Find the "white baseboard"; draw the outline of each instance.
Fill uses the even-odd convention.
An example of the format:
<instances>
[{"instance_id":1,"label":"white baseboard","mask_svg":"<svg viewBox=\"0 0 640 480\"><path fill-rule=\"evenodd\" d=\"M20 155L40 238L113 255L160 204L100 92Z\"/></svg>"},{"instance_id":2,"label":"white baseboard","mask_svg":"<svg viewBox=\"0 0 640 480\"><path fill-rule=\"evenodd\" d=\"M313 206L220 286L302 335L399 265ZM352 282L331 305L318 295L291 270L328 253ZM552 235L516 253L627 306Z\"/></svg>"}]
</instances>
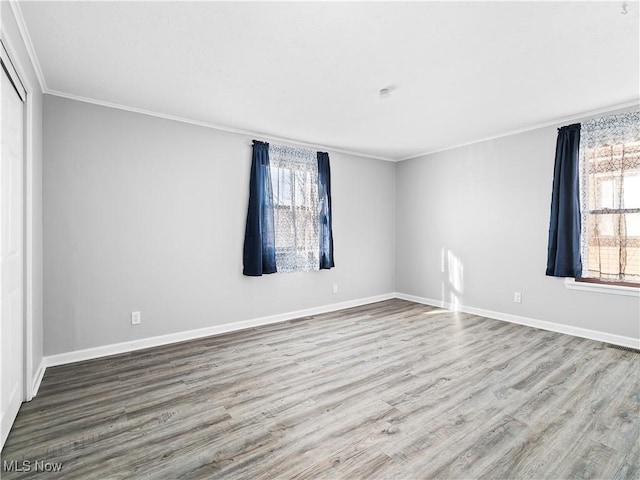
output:
<instances>
[{"instance_id":1,"label":"white baseboard","mask_svg":"<svg viewBox=\"0 0 640 480\"><path fill-rule=\"evenodd\" d=\"M395 297L401 299L462 312L522 325L574 336L637 349L640 349L640 339L577 327L525 317L493 311L462 305L454 305L443 301L396 292Z\"/></svg>"},{"instance_id":2,"label":"white baseboard","mask_svg":"<svg viewBox=\"0 0 640 480\"><path fill-rule=\"evenodd\" d=\"M44 365L48 367L94 359L117 354L189 340L276 323L312 315L316 315L391 299L396 296L392 293L337 303L274 315L209 327L136 340L75 351L47 356L43 359Z\"/></svg>"},{"instance_id":3,"label":"white baseboard","mask_svg":"<svg viewBox=\"0 0 640 480\"><path fill-rule=\"evenodd\" d=\"M555 332L633 348L640 349L640 339L628 337L525 317L460 305L455 305L438 300L396 292L387 294L337 303L274 315L193 330L91 348L58 354L44 357L33 380L33 396L37 393L46 368L49 367L82 361L159 346L235 331L286 321L307 316L321 314L396 298L467 313Z\"/></svg>"},{"instance_id":4,"label":"white baseboard","mask_svg":"<svg viewBox=\"0 0 640 480\"><path fill-rule=\"evenodd\" d=\"M46 369L45 358L43 358L40 363L40 364L36 373L32 379L32 390L31 388L32 397L28 399L29 401L36 396L43 378Z\"/></svg>"}]
</instances>

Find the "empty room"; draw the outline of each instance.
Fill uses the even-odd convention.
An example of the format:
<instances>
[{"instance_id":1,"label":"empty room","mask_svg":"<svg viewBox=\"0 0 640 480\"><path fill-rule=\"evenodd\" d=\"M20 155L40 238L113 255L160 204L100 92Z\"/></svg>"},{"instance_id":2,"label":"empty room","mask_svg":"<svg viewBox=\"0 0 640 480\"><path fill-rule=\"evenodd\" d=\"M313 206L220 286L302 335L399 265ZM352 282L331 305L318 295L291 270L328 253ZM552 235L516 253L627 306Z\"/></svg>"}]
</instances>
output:
<instances>
[{"instance_id":1,"label":"empty room","mask_svg":"<svg viewBox=\"0 0 640 480\"><path fill-rule=\"evenodd\" d=\"M640 2L467 1L382 2L48 1L4 0L0 2L2 84L0 198L0 476L4 479L541 479L639 479L640 470Z\"/></svg>"}]
</instances>

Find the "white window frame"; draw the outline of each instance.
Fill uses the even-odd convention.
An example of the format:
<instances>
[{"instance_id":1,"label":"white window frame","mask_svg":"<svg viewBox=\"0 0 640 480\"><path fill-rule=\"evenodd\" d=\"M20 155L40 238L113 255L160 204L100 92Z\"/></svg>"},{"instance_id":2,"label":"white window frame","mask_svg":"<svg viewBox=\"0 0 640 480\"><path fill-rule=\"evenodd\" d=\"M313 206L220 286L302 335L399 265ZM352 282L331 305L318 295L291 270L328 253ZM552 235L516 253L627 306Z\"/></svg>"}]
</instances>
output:
<instances>
[{"instance_id":1,"label":"white window frame","mask_svg":"<svg viewBox=\"0 0 640 480\"><path fill-rule=\"evenodd\" d=\"M579 281L573 278L565 278L565 287L569 289L593 292L598 293L629 296L640 298L640 288L620 285L609 285L605 283L596 283Z\"/></svg>"}]
</instances>

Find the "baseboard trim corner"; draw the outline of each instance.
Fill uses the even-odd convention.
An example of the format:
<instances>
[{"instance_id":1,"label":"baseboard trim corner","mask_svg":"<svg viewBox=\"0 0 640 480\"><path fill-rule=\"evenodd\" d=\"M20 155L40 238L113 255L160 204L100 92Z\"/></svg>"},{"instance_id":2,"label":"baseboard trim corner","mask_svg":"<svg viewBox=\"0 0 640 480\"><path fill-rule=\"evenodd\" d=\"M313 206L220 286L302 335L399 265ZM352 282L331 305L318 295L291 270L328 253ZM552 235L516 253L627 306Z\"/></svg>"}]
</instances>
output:
<instances>
[{"instance_id":1,"label":"baseboard trim corner","mask_svg":"<svg viewBox=\"0 0 640 480\"><path fill-rule=\"evenodd\" d=\"M396 298L448 309L508 322L545 330L603 342L632 348L636 349L640 349L640 339L599 331L587 329L531 318L482 309L464 305L455 305L439 300L396 292L395 294Z\"/></svg>"},{"instance_id":2,"label":"baseboard trim corner","mask_svg":"<svg viewBox=\"0 0 640 480\"><path fill-rule=\"evenodd\" d=\"M30 400L37 395L39 389L46 370L45 358L43 357L38 367L36 374L32 377L32 381L31 398L27 399Z\"/></svg>"},{"instance_id":3,"label":"baseboard trim corner","mask_svg":"<svg viewBox=\"0 0 640 480\"><path fill-rule=\"evenodd\" d=\"M276 323L287 321L312 315L317 315L391 299L396 297L393 292L381 295L368 297L279 314L235 322L198 329L118 343L46 356L43 360L44 367L50 367L100 358L108 356L190 340Z\"/></svg>"}]
</instances>

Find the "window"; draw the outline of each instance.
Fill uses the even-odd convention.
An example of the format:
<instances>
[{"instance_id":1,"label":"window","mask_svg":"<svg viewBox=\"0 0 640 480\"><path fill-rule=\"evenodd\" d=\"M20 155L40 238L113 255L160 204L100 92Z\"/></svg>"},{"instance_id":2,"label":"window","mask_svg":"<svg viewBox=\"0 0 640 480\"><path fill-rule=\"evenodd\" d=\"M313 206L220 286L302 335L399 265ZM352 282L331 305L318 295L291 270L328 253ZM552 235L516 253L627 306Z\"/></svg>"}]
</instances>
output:
<instances>
[{"instance_id":1,"label":"window","mask_svg":"<svg viewBox=\"0 0 640 480\"><path fill-rule=\"evenodd\" d=\"M334 267L332 220L331 181L329 154L325 152L316 152L302 148L274 145L254 140L250 178L248 207L243 250L243 274L247 276L258 276L279 272L291 272L329 269Z\"/></svg>"},{"instance_id":2,"label":"window","mask_svg":"<svg viewBox=\"0 0 640 480\"><path fill-rule=\"evenodd\" d=\"M319 270L320 262L319 246L320 242L319 231L320 206L318 191L318 166L316 152L301 148L296 148L271 144L269 150L273 199L276 260L278 271L285 272Z\"/></svg>"},{"instance_id":3,"label":"window","mask_svg":"<svg viewBox=\"0 0 640 480\"><path fill-rule=\"evenodd\" d=\"M583 123L580 142L581 206L582 218L581 249L583 267L582 276L584 280L640 284L640 112L632 112L594 120Z\"/></svg>"}]
</instances>

